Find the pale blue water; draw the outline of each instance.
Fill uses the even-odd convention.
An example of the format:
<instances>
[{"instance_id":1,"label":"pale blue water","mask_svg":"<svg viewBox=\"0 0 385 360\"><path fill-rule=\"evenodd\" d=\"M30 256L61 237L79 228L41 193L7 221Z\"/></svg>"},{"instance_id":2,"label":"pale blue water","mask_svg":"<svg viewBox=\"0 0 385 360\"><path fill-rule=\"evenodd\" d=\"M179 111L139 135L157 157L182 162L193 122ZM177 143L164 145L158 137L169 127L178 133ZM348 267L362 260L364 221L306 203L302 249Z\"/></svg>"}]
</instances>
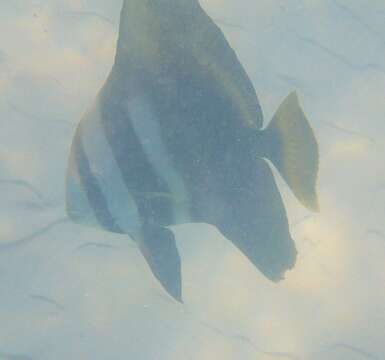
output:
<instances>
[{"instance_id":1,"label":"pale blue water","mask_svg":"<svg viewBox=\"0 0 385 360\"><path fill-rule=\"evenodd\" d=\"M260 274L234 246L209 225L188 225L175 228L178 247L182 258L184 306L172 301L155 280L134 244L125 237L88 229L66 222L64 207L64 185L69 149L76 125L102 85L112 65L122 2L92 0L0 1L0 325L0 359L93 359L164 359L168 360L191 359L323 359L340 360L385 358L385 220L385 5L384 1L340 0L275 1L259 0L205 0L200 3L223 30L254 83L267 123L287 93L296 90L320 144L320 169L318 185L321 213L309 213L298 203L276 171L275 175L286 206L292 234L299 252L296 266L280 284L272 283Z\"/></svg>"}]
</instances>

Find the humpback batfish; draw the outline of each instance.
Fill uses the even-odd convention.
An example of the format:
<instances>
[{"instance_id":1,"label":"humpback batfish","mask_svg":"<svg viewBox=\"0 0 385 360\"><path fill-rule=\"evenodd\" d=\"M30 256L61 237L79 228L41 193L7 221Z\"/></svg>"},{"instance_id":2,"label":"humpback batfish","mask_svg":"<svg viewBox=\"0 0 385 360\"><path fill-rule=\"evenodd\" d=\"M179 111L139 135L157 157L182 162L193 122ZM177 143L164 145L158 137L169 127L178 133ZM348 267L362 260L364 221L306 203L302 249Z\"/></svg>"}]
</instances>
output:
<instances>
[{"instance_id":1,"label":"humpback batfish","mask_svg":"<svg viewBox=\"0 0 385 360\"><path fill-rule=\"evenodd\" d=\"M66 186L66 204L68 216L75 222L99 227L107 231L128 235L137 243L152 272L167 292L177 300L182 301L181 262L173 233L167 226L191 222L212 224L246 256L265 276L273 281L282 279L285 271L293 267L296 259L296 248L290 235L286 212L270 167L275 166L298 200L309 209L317 211L316 181L318 168L318 146L309 123L300 107L297 95L293 92L284 100L268 125L264 127L262 111L253 85L235 53L219 28L204 11L197 0L125 0L122 7L116 54L112 70L93 104L79 123L71 146Z\"/></svg>"}]
</instances>

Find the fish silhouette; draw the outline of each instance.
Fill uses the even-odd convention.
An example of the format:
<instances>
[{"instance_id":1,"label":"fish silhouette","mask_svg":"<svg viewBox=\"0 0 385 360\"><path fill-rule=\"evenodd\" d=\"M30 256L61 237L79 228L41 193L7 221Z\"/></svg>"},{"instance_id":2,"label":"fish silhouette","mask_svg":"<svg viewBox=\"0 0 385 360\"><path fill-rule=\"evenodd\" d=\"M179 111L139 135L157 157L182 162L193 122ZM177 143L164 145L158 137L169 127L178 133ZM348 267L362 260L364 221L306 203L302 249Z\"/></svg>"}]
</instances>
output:
<instances>
[{"instance_id":1,"label":"fish silhouette","mask_svg":"<svg viewBox=\"0 0 385 360\"><path fill-rule=\"evenodd\" d=\"M173 233L167 226L191 222L212 224L243 253L265 276L273 281L282 279L285 271L294 266L296 257L295 245L290 235L286 212L267 159L274 165L300 202L309 209L317 211L316 181L318 168L318 146L312 130L299 104L297 95L293 92L282 102L269 124L264 129L262 111L253 85L235 53L219 28L204 11L197 0L125 0L122 8L115 60L111 72L92 105L80 121L73 140L68 166L66 203L68 215L74 222L98 227L107 231L129 235L137 244L153 273L167 292L177 300L182 302L181 262Z\"/></svg>"}]
</instances>

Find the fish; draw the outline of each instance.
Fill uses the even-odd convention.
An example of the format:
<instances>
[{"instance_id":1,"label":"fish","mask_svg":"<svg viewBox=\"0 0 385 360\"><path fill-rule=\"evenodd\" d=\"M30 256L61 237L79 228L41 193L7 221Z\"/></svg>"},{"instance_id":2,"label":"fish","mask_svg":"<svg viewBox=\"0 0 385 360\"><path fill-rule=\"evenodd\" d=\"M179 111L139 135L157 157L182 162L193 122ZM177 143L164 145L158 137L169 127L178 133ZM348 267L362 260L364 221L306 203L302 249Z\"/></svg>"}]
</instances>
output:
<instances>
[{"instance_id":1,"label":"fish","mask_svg":"<svg viewBox=\"0 0 385 360\"><path fill-rule=\"evenodd\" d=\"M66 180L66 208L69 218L76 223L96 227L105 231L126 235L136 242L152 273L166 292L179 302L183 302L181 260L171 225L190 223L206 223L214 226L245 255L264 276L275 282L282 280L285 272L294 267L297 251L290 233L286 211L272 171L274 166L300 203L311 211L319 211L316 186L318 174L318 145L313 131L301 106L296 92L292 92L285 98L268 124L264 124L263 113L254 87L246 71L221 30L202 8L197 0L123 0L115 58L110 72L94 101L78 123L70 150Z\"/></svg>"}]
</instances>

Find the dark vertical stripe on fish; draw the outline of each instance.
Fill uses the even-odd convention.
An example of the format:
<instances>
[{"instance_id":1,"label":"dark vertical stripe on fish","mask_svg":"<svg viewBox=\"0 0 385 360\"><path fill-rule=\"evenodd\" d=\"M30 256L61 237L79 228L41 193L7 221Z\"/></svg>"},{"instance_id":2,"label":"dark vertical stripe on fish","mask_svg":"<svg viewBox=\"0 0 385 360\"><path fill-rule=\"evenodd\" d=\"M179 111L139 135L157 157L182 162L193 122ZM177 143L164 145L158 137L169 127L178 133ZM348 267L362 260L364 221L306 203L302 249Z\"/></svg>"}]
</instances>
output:
<instances>
[{"instance_id":1,"label":"dark vertical stripe on fish","mask_svg":"<svg viewBox=\"0 0 385 360\"><path fill-rule=\"evenodd\" d=\"M127 110L122 108L122 102L115 98L112 103L107 99L112 98L105 93L112 90L107 88L102 93L100 98L102 111L101 118L105 137L110 147L115 160L120 170L128 190L135 200L140 216L143 221L147 221L154 222L160 225L169 225L173 223L173 203L171 197L163 196L148 196L151 194L171 194L169 187L157 174L146 155L128 117Z\"/></svg>"},{"instance_id":2,"label":"dark vertical stripe on fish","mask_svg":"<svg viewBox=\"0 0 385 360\"><path fill-rule=\"evenodd\" d=\"M74 147L75 145L75 161L82 186L86 194L89 203L94 213L96 219L103 228L112 232L122 233L122 231L116 223L109 210L108 205L98 181L97 177L93 174L86 154L81 136L81 130L80 134L76 137Z\"/></svg>"}]
</instances>

